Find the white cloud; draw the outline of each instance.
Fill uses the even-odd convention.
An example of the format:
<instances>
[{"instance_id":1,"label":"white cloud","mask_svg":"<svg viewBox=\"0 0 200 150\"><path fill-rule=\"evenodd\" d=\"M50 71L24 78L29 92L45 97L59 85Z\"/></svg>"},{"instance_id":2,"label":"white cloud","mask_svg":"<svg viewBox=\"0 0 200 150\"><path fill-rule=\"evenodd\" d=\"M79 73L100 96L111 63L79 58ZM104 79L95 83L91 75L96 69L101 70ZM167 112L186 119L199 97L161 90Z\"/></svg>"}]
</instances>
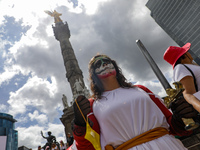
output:
<instances>
[{"instance_id":1,"label":"white cloud","mask_svg":"<svg viewBox=\"0 0 200 150\"><path fill-rule=\"evenodd\" d=\"M21 114L26 112L28 108L33 107L34 107L41 110L41 112L47 113L53 116L48 116L51 117L55 117L57 114L55 109L61 105L57 104L55 106L56 99L55 94L57 91L57 87L56 80L52 78L52 83L51 83L45 79L37 78L39 77L35 76L33 77L28 79L27 83L22 87L16 91L10 93L10 98L8 101L8 102L10 105L9 113L13 114L14 116L18 114ZM51 107L52 107L52 109L48 109Z\"/></svg>"},{"instance_id":2,"label":"white cloud","mask_svg":"<svg viewBox=\"0 0 200 150\"><path fill-rule=\"evenodd\" d=\"M2 83L6 82L8 84L11 78L12 79L15 75L19 74L19 70L15 69L14 66L10 66L12 67L6 67L4 68L4 72L0 74L0 85L1 87Z\"/></svg>"},{"instance_id":3,"label":"white cloud","mask_svg":"<svg viewBox=\"0 0 200 150\"><path fill-rule=\"evenodd\" d=\"M4 15L13 16L18 20L22 18L23 18L24 24L27 24L35 26L38 24L38 18L43 17L47 14L44 13L44 10L49 9L53 9L56 7L63 6L61 5L68 6L72 6L70 5L69 5L68 1L60 0L59 1L53 0L50 2L47 0L40 1L38 0L32 1L20 0L17 2L16 2L13 0L1 0L0 3L1 15L0 20L4 19L1 17Z\"/></svg>"},{"instance_id":4,"label":"white cloud","mask_svg":"<svg viewBox=\"0 0 200 150\"><path fill-rule=\"evenodd\" d=\"M23 116L21 114L21 116L16 118L17 121L16 124L20 123L20 125L24 126L30 121L28 116L27 115ZM12 113L11 115L13 115Z\"/></svg>"},{"instance_id":5,"label":"white cloud","mask_svg":"<svg viewBox=\"0 0 200 150\"><path fill-rule=\"evenodd\" d=\"M18 139L20 139L18 145L18 147L23 146L27 146L25 147L31 148L36 150L37 146L44 144L46 141L41 137L40 132L45 128L38 126L30 126L29 128L19 127L15 129L18 131Z\"/></svg>"},{"instance_id":6,"label":"white cloud","mask_svg":"<svg viewBox=\"0 0 200 150\"><path fill-rule=\"evenodd\" d=\"M32 121L36 120L38 123L39 124L46 124L48 121L48 119L46 115L44 114L38 114L40 113L36 110L32 113L28 113L28 117L29 116L31 121Z\"/></svg>"},{"instance_id":7,"label":"white cloud","mask_svg":"<svg viewBox=\"0 0 200 150\"><path fill-rule=\"evenodd\" d=\"M79 0L79 6L84 6L85 9L87 14L90 15L94 14L97 10L98 6L103 3L108 1L110 0L94 0L96 1L92 0Z\"/></svg>"}]
</instances>

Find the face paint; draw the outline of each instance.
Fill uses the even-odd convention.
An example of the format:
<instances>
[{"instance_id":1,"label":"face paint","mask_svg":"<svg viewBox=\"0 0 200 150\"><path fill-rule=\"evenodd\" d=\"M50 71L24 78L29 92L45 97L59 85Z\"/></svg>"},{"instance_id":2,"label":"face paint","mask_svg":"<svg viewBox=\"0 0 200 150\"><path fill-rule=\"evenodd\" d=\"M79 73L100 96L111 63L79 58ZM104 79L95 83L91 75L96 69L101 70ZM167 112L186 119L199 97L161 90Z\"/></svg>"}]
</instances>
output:
<instances>
[{"instance_id":1,"label":"face paint","mask_svg":"<svg viewBox=\"0 0 200 150\"><path fill-rule=\"evenodd\" d=\"M103 66L103 62L105 64L110 64L111 62L111 60L107 58L103 57L99 57L95 60L94 65L95 70L96 68L100 68L102 64Z\"/></svg>"},{"instance_id":2,"label":"face paint","mask_svg":"<svg viewBox=\"0 0 200 150\"><path fill-rule=\"evenodd\" d=\"M114 67L114 66L109 59L105 58L100 58L94 63L95 71L95 72L100 79L106 78L112 75L116 75L116 71Z\"/></svg>"}]
</instances>

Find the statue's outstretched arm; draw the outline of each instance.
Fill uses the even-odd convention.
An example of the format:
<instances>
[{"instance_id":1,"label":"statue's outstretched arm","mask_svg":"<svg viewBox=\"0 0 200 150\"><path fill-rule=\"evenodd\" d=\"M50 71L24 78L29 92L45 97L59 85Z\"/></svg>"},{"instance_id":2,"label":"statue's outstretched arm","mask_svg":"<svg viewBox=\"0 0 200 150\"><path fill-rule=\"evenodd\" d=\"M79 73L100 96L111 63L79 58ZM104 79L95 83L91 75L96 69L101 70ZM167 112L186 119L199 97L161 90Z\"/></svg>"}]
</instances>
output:
<instances>
[{"instance_id":1,"label":"statue's outstretched arm","mask_svg":"<svg viewBox=\"0 0 200 150\"><path fill-rule=\"evenodd\" d=\"M41 136L46 139L46 137L44 137L42 130L41 132Z\"/></svg>"}]
</instances>

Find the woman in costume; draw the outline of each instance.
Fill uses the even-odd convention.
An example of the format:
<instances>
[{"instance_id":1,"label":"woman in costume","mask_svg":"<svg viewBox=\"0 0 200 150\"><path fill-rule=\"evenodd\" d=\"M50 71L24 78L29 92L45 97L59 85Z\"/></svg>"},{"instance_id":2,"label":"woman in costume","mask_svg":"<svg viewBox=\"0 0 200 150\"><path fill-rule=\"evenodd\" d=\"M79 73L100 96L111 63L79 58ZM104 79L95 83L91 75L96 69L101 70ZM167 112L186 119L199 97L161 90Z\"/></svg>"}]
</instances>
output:
<instances>
[{"instance_id":1,"label":"woman in costume","mask_svg":"<svg viewBox=\"0 0 200 150\"><path fill-rule=\"evenodd\" d=\"M194 62L192 57L190 53L187 51L190 49L191 45L189 42L182 47L170 46L166 51L164 54L164 60L165 60L173 66L173 80L177 82L178 81L182 83L184 89L186 89L183 92L184 97L187 101L189 103L199 112L200 112L200 92L198 92L200 89L200 66L199 66Z\"/></svg>"},{"instance_id":2,"label":"woman in costume","mask_svg":"<svg viewBox=\"0 0 200 150\"><path fill-rule=\"evenodd\" d=\"M92 98L88 100L84 96L80 96L75 100L78 102L73 104L75 118L72 127L75 141L69 149L88 150L94 150L94 144L84 138L86 131L86 123L82 116L83 113L85 118L88 117L90 126L98 133L100 134L100 144L102 150L118 149L141 150L184 150L186 149L180 141L172 135L188 135L192 132L185 131L183 121L182 123L181 117L189 118L196 116L196 113L191 106L183 99L178 100L173 105L173 111L176 110L176 115L173 115L164 105L161 100L153 94L150 90L143 86L137 86L127 82L116 62L105 55L97 55L92 58L89 64L90 84L91 91L93 92ZM77 106L79 106L81 110L82 114L81 114Z\"/></svg>"}]
</instances>

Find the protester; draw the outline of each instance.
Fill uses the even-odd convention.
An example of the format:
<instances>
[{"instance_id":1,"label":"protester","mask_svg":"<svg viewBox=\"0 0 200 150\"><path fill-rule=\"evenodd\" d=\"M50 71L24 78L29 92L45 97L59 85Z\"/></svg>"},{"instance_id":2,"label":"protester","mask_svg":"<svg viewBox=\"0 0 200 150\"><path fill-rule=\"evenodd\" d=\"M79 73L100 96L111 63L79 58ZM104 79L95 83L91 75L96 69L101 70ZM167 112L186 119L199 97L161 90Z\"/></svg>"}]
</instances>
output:
<instances>
[{"instance_id":1,"label":"protester","mask_svg":"<svg viewBox=\"0 0 200 150\"><path fill-rule=\"evenodd\" d=\"M57 147L56 143L52 143L51 148L51 150L59 150L58 145Z\"/></svg>"},{"instance_id":2,"label":"protester","mask_svg":"<svg viewBox=\"0 0 200 150\"><path fill-rule=\"evenodd\" d=\"M69 148L69 143L66 143L66 147Z\"/></svg>"},{"instance_id":3,"label":"protester","mask_svg":"<svg viewBox=\"0 0 200 150\"><path fill-rule=\"evenodd\" d=\"M70 134L72 133L67 133L67 140L68 146L71 146L73 143L74 137Z\"/></svg>"},{"instance_id":4,"label":"protester","mask_svg":"<svg viewBox=\"0 0 200 150\"><path fill-rule=\"evenodd\" d=\"M48 146L46 146L45 150L50 150L50 147Z\"/></svg>"},{"instance_id":5,"label":"protester","mask_svg":"<svg viewBox=\"0 0 200 150\"><path fill-rule=\"evenodd\" d=\"M142 149L143 150L184 150L186 149L180 141L172 135L188 135L192 133L184 130L184 125L185 126L180 117L190 118L189 117L197 116L191 105L189 105L183 98L173 104L173 111L176 111L176 115L172 114L164 105L160 98L154 95L150 90L143 86L139 85L137 86L127 82L116 62L105 55L97 55L92 58L89 64L90 87L93 94L91 99L87 99L83 96L79 96L76 100L84 116L89 118L89 124L96 132L100 134L100 139L101 149L104 150L116 148L134 150ZM73 133L75 141L69 149L88 150L94 150L93 146L89 141L84 138L86 130L86 123L79 110L76 103L73 104L74 110L74 121L72 124ZM145 136L140 136L145 134Z\"/></svg>"},{"instance_id":6,"label":"protester","mask_svg":"<svg viewBox=\"0 0 200 150\"><path fill-rule=\"evenodd\" d=\"M60 143L60 150L66 150L66 148L67 148L65 143L61 140Z\"/></svg>"},{"instance_id":7,"label":"protester","mask_svg":"<svg viewBox=\"0 0 200 150\"><path fill-rule=\"evenodd\" d=\"M168 48L164 54L164 60L165 60L170 64L172 65L173 69L173 79L176 83L178 81L182 83L183 87L185 90L183 91L183 95L187 102L193 106L199 113L200 111L200 95L198 91L200 90L200 66L197 65L194 61L191 55L188 51L190 49L191 45L189 42L182 47L171 46Z\"/></svg>"},{"instance_id":8,"label":"protester","mask_svg":"<svg viewBox=\"0 0 200 150\"><path fill-rule=\"evenodd\" d=\"M39 150L43 150L41 146L39 144L38 149Z\"/></svg>"}]
</instances>

